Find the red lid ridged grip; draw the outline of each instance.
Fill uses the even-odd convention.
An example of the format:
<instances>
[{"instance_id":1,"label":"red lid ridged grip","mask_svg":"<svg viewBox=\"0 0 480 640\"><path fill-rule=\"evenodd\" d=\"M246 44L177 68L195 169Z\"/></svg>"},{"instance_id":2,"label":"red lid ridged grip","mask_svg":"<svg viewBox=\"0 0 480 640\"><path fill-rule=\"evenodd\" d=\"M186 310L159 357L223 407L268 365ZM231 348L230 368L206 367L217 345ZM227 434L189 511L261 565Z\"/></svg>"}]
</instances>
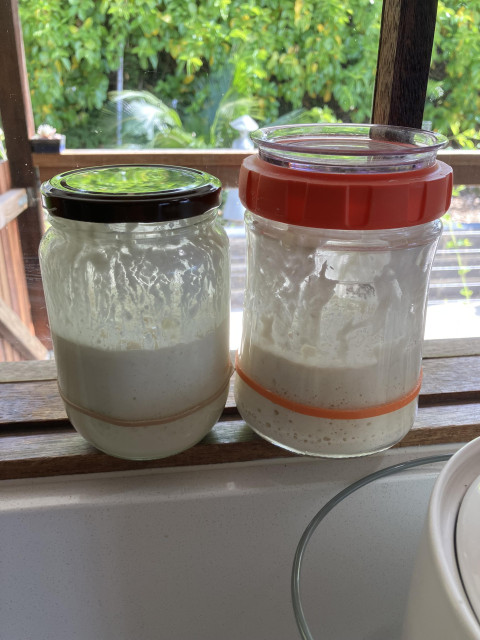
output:
<instances>
[{"instance_id":1,"label":"red lid ridged grip","mask_svg":"<svg viewBox=\"0 0 480 640\"><path fill-rule=\"evenodd\" d=\"M253 155L245 159L240 170L239 193L242 204L250 211L268 219L299 226L330 229L371 230L399 228L423 224L439 218L449 209L452 190L452 168L439 160L432 167L411 171L360 174L322 173L292 169L271 164Z\"/></svg>"}]
</instances>

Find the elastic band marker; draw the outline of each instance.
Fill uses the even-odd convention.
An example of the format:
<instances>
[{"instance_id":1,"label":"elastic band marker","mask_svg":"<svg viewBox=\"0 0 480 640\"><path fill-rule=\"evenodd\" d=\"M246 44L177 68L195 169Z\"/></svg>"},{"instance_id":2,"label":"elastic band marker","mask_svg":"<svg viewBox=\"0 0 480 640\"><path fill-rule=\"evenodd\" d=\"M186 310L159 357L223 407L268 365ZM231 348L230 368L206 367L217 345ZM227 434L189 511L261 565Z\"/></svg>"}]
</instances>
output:
<instances>
[{"instance_id":1,"label":"elastic band marker","mask_svg":"<svg viewBox=\"0 0 480 640\"><path fill-rule=\"evenodd\" d=\"M58 391L64 403L73 409L91 418L116 426L130 428L155 426L159 426L185 418L204 408L219 398L224 392L229 385L231 376L234 368L230 365L227 379L220 389L214 394L202 402L186 410L170 416L145 420L131 421L123 420L92 411L76 404L69 400L63 393L58 383Z\"/></svg>"},{"instance_id":2,"label":"elastic band marker","mask_svg":"<svg viewBox=\"0 0 480 640\"><path fill-rule=\"evenodd\" d=\"M235 360L235 368L238 375L242 381L259 394L273 403L291 411L308 416L333 420L353 420L377 417L383 415L396 411L408 405L419 395L422 382L423 371L421 369L419 378L415 387L408 393L393 401L379 405L375 405L371 407L345 410L311 406L289 400L265 388L255 381L242 370L239 361L238 351Z\"/></svg>"}]
</instances>

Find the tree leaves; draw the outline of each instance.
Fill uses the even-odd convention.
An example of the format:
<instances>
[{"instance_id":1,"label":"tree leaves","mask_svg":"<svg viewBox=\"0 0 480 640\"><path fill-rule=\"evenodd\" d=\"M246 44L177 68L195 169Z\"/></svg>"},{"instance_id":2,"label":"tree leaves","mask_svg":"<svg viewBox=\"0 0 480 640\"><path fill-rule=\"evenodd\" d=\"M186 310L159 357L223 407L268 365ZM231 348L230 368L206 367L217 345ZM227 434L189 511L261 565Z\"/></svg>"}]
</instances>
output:
<instances>
[{"instance_id":1,"label":"tree leaves","mask_svg":"<svg viewBox=\"0 0 480 640\"><path fill-rule=\"evenodd\" d=\"M236 100L246 99L265 125L290 111L329 108L337 119L356 122L369 121L372 103L382 4L379 0L203 0L67 0L19 0L33 106L37 125L45 119L68 137L68 146L96 146L99 139L95 132L109 91L116 88L116 71L124 60L124 86L131 90L147 90L161 99L169 108L173 103L183 122L192 122L206 145L218 139L228 141L227 132L218 134L205 133L212 125L209 91L215 92L215 79L225 68L232 69L230 83L223 92L232 91ZM435 129L449 136L454 147L479 148L480 112L480 36L480 1L439 0L437 26L425 115Z\"/></svg>"}]
</instances>

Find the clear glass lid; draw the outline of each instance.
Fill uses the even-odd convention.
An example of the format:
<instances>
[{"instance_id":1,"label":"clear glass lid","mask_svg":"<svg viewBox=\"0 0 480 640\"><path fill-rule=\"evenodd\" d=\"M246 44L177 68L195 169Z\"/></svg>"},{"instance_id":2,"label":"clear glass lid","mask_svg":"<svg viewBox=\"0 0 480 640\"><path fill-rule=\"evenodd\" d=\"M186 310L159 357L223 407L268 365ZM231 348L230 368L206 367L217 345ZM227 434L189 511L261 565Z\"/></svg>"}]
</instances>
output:
<instances>
[{"instance_id":1,"label":"clear glass lid","mask_svg":"<svg viewBox=\"0 0 480 640\"><path fill-rule=\"evenodd\" d=\"M289 125L259 129L251 134L252 140L258 145L260 158L273 164L305 170L339 173L370 173L408 171L429 167L435 163L437 151L448 143L444 136L428 131L385 125L355 124L309 124L307 125Z\"/></svg>"}]
</instances>

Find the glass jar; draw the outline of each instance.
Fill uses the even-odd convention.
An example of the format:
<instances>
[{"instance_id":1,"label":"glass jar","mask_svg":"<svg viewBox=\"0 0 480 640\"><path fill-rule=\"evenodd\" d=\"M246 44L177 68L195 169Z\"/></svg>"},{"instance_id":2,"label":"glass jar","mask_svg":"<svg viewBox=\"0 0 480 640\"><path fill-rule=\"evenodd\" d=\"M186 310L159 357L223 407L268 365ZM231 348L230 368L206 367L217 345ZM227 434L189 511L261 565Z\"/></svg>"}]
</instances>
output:
<instances>
[{"instance_id":1,"label":"glass jar","mask_svg":"<svg viewBox=\"0 0 480 640\"><path fill-rule=\"evenodd\" d=\"M436 159L436 151L445 141L433 133L377 125L310 125L266 128L252 134L260 153L245 160L240 175L240 197L246 209L247 247L247 278L241 346L237 356L236 401L241 415L256 432L271 442L301 454L329 457L351 457L382 451L400 440L413 425L421 381L422 346L430 269L442 226L439 219L449 207L452 181L451 168Z\"/></svg>"},{"instance_id":2,"label":"glass jar","mask_svg":"<svg viewBox=\"0 0 480 640\"><path fill-rule=\"evenodd\" d=\"M87 441L108 454L127 459L152 459L168 456L189 448L206 435L221 414L227 397L231 367L229 355L229 260L228 239L217 219L221 187L218 179L199 171L179 167L123 165L74 170L58 175L41 187L50 226L40 245L40 262L60 390L70 422Z\"/></svg>"}]
</instances>

